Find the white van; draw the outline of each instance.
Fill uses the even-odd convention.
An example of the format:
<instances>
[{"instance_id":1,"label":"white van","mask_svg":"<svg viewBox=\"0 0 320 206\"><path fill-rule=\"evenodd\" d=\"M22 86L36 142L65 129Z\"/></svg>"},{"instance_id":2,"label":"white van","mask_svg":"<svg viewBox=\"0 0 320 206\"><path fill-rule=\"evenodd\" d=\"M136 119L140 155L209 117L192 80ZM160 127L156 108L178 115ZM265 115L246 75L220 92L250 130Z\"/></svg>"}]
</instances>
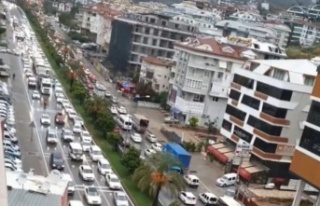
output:
<instances>
[{"instance_id":1,"label":"white van","mask_svg":"<svg viewBox=\"0 0 320 206\"><path fill-rule=\"evenodd\" d=\"M82 145L80 143L76 142L70 142L69 145L68 149L69 151L69 155L71 158L71 160L76 160L83 161L83 152Z\"/></svg>"},{"instance_id":2,"label":"white van","mask_svg":"<svg viewBox=\"0 0 320 206\"><path fill-rule=\"evenodd\" d=\"M199 186L199 182L200 182L198 177L196 175L188 174L189 175L185 175L184 178L184 179L189 187L193 188L197 188Z\"/></svg>"},{"instance_id":3,"label":"white van","mask_svg":"<svg viewBox=\"0 0 320 206\"><path fill-rule=\"evenodd\" d=\"M79 200L70 200L69 202L69 206L84 206L82 202Z\"/></svg>"},{"instance_id":4,"label":"white van","mask_svg":"<svg viewBox=\"0 0 320 206\"><path fill-rule=\"evenodd\" d=\"M235 173L228 173L224 175L216 180L216 184L221 187L230 186L235 185L237 180L237 174Z\"/></svg>"},{"instance_id":5,"label":"white van","mask_svg":"<svg viewBox=\"0 0 320 206\"><path fill-rule=\"evenodd\" d=\"M103 175L109 174L112 173L112 169L110 164L109 161L104 158L100 158L98 161L97 165L99 173Z\"/></svg>"},{"instance_id":6,"label":"white van","mask_svg":"<svg viewBox=\"0 0 320 206\"><path fill-rule=\"evenodd\" d=\"M120 127L121 129L129 131L132 129L132 120L129 115L119 115L117 119L117 123Z\"/></svg>"}]
</instances>

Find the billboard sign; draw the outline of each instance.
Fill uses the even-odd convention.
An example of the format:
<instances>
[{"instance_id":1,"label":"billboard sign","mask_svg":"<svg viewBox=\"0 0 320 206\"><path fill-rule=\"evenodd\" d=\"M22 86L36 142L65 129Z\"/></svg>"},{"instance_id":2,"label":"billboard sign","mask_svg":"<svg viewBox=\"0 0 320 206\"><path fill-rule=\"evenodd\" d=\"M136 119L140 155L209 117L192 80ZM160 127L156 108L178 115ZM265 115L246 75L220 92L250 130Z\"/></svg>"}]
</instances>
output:
<instances>
[{"instance_id":1,"label":"billboard sign","mask_svg":"<svg viewBox=\"0 0 320 206\"><path fill-rule=\"evenodd\" d=\"M252 145L243 140L240 139L237 144L235 152L235 156L244 158L249 157L250 157L252 150Z\"/></svg>"}]
</instances>

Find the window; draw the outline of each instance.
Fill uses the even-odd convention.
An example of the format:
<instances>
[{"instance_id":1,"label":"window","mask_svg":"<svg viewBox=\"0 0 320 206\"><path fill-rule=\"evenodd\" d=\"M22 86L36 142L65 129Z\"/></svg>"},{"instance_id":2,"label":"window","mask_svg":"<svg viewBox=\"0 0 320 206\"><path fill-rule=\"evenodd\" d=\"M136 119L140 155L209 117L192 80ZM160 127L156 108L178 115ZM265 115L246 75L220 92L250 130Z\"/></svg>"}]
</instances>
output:
<instances>
[{"instance_id":1,"label":"window","mask_svg":"<svg viewBox=\"0 0 320 206\"><path fill-rule=\"evenodd\" d=\"M219 98L220 97L212 97L212 101L218 102Z\"/></svg>"},{"instance_id":2,"label":"window","mask_svg":"<svg viewBox=\"0 0 320 206\"><path fill-rule=\"evenodd\" d=\"M232 106L228 105L227 105L226 109L226 113L239 119L243 121L245 120L246 114L246 113L240 110L239 110Z\"/></svg>"},{"instance_id":3,"label":"window","mask_svg":"<svg viewBox=\"0 0 320 206\"><path fill-rule=\"evenodd\" d=\"M250 143L252 139L253 135L248 132L247 132L244 130L235 125L234 127L234 131L233 134L234 134L240 138L248 143Z\"/></svg>"},{"instance_id":4,"label":"window","mask_svg":"<svg viewBox=\"0 0 320 206\"><path fill-rule=\"evenodd\" d=\"M152 45L155 46L157 45L157 39L153 39L152 41Z\"/></svg>"},{"instance_id":5,"label":"window","mask_svg":"<svg viewBox=\"0 0 320 206\"><path fill-rule=\"evenodd\" d=\"M274 69L273 77L280 80L284 80L285 78L285 74L287 74L283 71L278 69Z\"/></svg>"},{"instance_id":6,"label":"window","mask_svg":"<svg viewBox=\"0 0 320 206\"><path fill-rule=\"evenodd\" d=\"M231 131L232 129L232 123L224 119L222 123L222 128L223 128L228 131Z\"/></svg>"},{"instance_id":7,"label":"window","mask_svg":"<svg viewBox=\"0 0 320 206\"><path fill-rule=\"evenodd\" d=\"M320 126L320 103L315 101L312 101L309 113L307 118L307 122L311 123L317 126Z\"/></svg>"},{"instance_id":8,"label":"window","mask_svg":"<svg viewBox=\"0 0 320 206\"><path fill-rule=\"evenodd\" d=\"M193 100L195 102L204 102L204 95L194 95Z\"/></svg>"},{"instance_id":9,"label":"window","mask_svg":"<svg viewBox=\"0 0 320 206\"><path fill-rule=\"evenodd\" d=\"M223 72L218 72L218 79L222 79L224 74Z\"/></svg>"},{"instance_id":10,"label":"window","mask_svg":"<svg viewBox=\"0 0 320 206\"><path fill-rule=\"evenodd\" d=\"M150 29L149 28L145 28L145 34L150 34Z\"/></svg>"},{"instance_id":11,"label":"window","mask_svg":"<svg viewBox=\"0 0 320 206\"><path fill-rule=\"evenodd\" d=\"M254 146L256 147L262 151L268 153L275 153L277 148L277 144L269 143L266 142L258 138L256 138L254 142Z\"/></svg>"},{"instance_id":12,"label":"window","mask_svg":"<svg viewBox=\"0 0 320 206\"><path fill-rule=\"evenodd\" d=\"M262 120L259 119L250 115L248 120L247 123L249 125L267 134L275 136L280 136L282 131L282 127L274 126L267 123Z\"/></svg>"},{"instance_id":13,"label":"window","mask_svg":"<svg viewBox=\"0 0 320 206\"><path fill-rule=\"evenodd\" d=\"M257 85L257 91L265 94L270 96L281 100L289 101L291 100L292 92L293 91L280 89L264 83L260 82L258 82Z\"/></svg>"},{"instance_id":14,"label":"window","mask_svg":"<svg viewBox=\"0 0 320 206\"><path fill-rule=\"evenodd\" d=\"M241 94L239 94L241 93L232 89L231 90L229 96L231 98L234 100L238 101L239 99Z\"/></svg>"},{"instance_id":15,"label":"window","mask_svg":"<svg viewBox=\"0 0 320 206\"><path fill-rule=\"evenodd\" d=\"M262 112L272 116L274 117L281 118L285 118L287 113L287 109L278 108L267 103L263 103Z\"/></svg>"},{"instance_id":16,"label":"window","mask_svg":"<svg viewBox=\"0 0 320 206\"><path fill-rule=\"evenodd\" d=\"M304 84L308 86L313 86L315 79L314 77L309 76L305 76L304 80Z\"/></svg>"},{"instance_id":17,"label":"window","mask_svg":"<svg viewBox=\"0 0 320 206\"><path fill-rule=\"evenodd\" d=\"M148 38L146 37L143 38L143 43L146 44L148 43Z\"/></svg>"},{"instance_id":18,"label":"window","mask_svg":"<svg viewBox=\"0 0 320 206\"><path fill-rule=\"evenodd\" d=\"M153 34L155 36L157 36L159 34L159 30L158 29L154 29Z\"/></svg>"},{"instance_id":19,"label":"window","mask_svg":"<svg viewBox=\"0 0 320 206\"><path fill-rule=\"evenodd\" d=\"M253 80L239 75L238 74L234 74L234 77L233 82L234 82L241 85L251 89L253 88Z\"/></svg>"},{"instance_id":20,"label":"window","mask_svg":"<svg viewBox=\"0 0 320 206\"><path fill-rule=\"evenodd\" d=\"M304 131L303 131L299 145L301 147L319 156L320 156L320 132L312 129L306 126L305 125Z\"/></svg>"},{"instance_id":21,"label":"window","mask_svg":"<svg viewBox=\"0 0 320 206\"><path fill-rule=\"evenodd\" d=\"M167 24L167 22L166 21L162 21L161 24L162 26L166 26Z\"/></svg>"},{"instance_id":22,"label":"window","mask_svg":"<svg viewBox=\"0 0 320 206\"><path fill-rule=\"evenodd\" d=\"M260 105L260 101L247 95L244 95L241 102L244 104L257 110L259 110Z\"/></svg>"}]
</instances>

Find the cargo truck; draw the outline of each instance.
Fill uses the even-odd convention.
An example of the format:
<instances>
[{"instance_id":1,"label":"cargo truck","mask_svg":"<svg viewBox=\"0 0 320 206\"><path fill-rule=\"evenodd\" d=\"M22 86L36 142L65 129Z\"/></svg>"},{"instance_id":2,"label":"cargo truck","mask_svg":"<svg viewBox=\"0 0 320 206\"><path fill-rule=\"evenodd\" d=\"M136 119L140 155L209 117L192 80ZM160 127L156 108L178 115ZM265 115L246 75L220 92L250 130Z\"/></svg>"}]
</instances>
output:
<instances>
[{"instance_id":1,"label":"cargo truck","mask_svg":"<svg viewBox=\"0 0 320 206\"><path fill-rule=\"evenodd\" d=\"M181 145L174 143L168 143L164 145L163 151L179 160L180 164L181 165L179 165L172 167L172 170L175 170L181 174L184 174L189 168L191 160L191 154L186 151Z\"/></svg>"}]
</instances>

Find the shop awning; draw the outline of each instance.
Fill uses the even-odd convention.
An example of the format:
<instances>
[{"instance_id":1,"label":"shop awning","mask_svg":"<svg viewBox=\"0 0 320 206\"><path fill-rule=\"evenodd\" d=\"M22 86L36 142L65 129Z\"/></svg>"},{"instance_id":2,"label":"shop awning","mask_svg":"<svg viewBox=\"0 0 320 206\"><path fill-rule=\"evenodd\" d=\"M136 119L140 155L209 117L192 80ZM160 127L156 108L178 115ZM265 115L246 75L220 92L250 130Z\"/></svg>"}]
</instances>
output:
<instances>
[{"instance_id":1,"label":"shop awning","mask_svg":"<svg viewBox=\"0 0 320 206\"><path fill-rule=\"evenodd\" d=\"M223 154L218 151L217 149L211 146L208 146L207 148L207 152L209 153L217 159L220 163L225 165L225 163L226 165L228 161L228 157L227 157Z\"/></svg>"},{"instance_id":2,"label":"shop awning","mask_svg":"<svg viewBox=\"0 0 320 206\"><path fill-rule=\"evenodd\" d=\"M249 182L251 179L251 173L250 173L244 168L240 168L239 173L240 178L244 180L245 181Z\"/></svg>"}]
</instances>

